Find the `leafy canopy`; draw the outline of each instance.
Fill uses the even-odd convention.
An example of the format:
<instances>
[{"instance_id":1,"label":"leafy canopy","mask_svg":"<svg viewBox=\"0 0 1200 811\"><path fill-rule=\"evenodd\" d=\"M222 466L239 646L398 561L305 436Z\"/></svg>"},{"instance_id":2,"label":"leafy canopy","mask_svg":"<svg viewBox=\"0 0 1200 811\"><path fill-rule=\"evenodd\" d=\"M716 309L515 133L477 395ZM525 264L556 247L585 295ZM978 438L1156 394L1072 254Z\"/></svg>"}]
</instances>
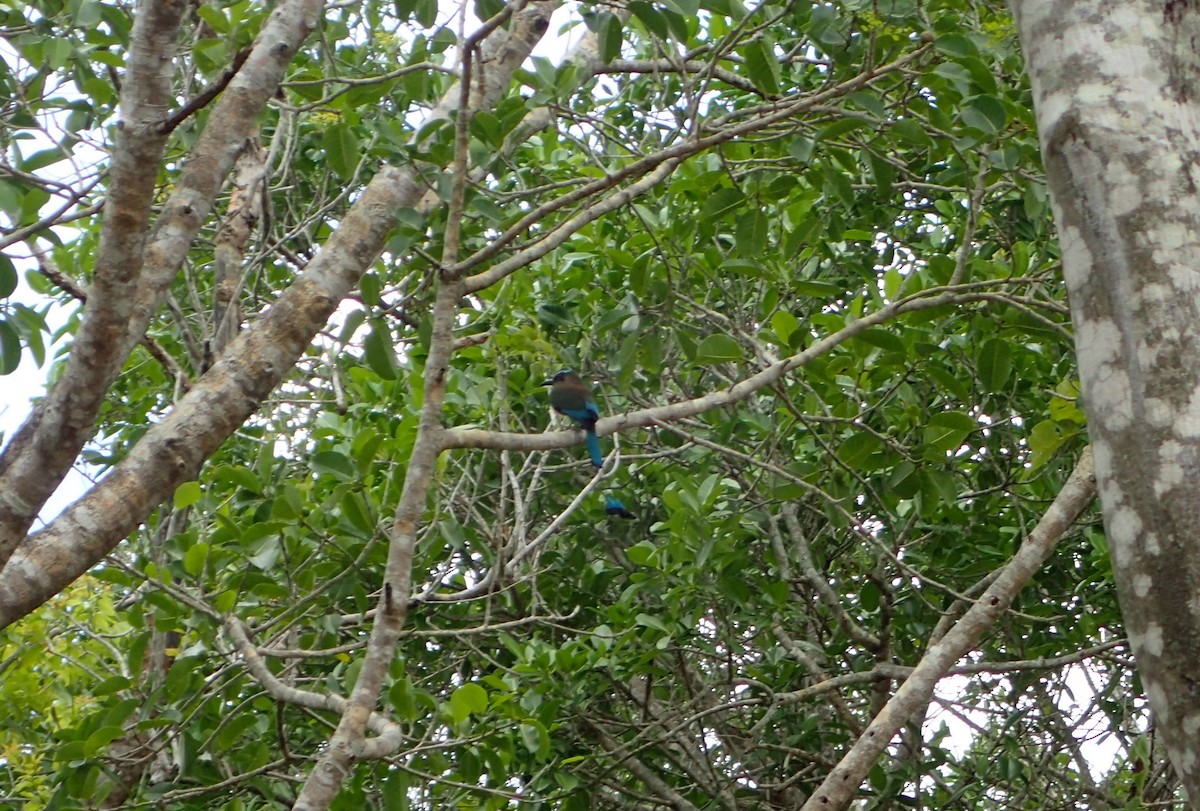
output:
<instances>
[{"instance_id":1,"label":"leafy canopy","mask_svg":"<svg viewBox=\"0 0 1200 811\"><path fill-rule=\"evenodd\" d=\"M537 434L548 425L542 378L565 365L585 373L607 416L721 392L790 357L788 372L727 406L620 433L621 465L609 482L639 514L638 522L607 523L594 495L537 547L526 547L589 481L581 446L551 453L461 449L440 456L412 569L418 595L379 709L403 727L404 747L396 756L356 764L336 807L619 808L683 798L676 807L796 808L984 578L1004 564L1060 487L1084 441L1067 316L1027 88L1004 4L904 0L745 5L739 0L632 0L570 10L566 35L593 35L592 61L532 57L496 105L473 115L467 136L470 172L457 255L475 273L513 261L519 269L462 300L442 419L450 427ZM387 533L420 424L433 301L453 182L454 123L420 123L453 82L459 25L431 0L357 1L330 7L261 120L269 188L235 294L250 320L270 305L330 237L365 182L385 164L419 167L432 205L398 211L387 249L279 391L94 574L0 638L0 697L23 713L0 715L0 793L26 798L25 809L94 807L134 774L129 800L181 808L286 808L328 737L335 714L271 699L246 668L224 621L244 623L271 672L292 688L345 696L358 676L388 550ZM926 726L871 775L869 803L905 795L928 807L1038 807L1076 802L1085 764L1071 753L1090 735L1118 752L1098 791L1130 791L1121 766L1135 749L1141 708L1124 662L1110 658L1121 633L1102 535L1096 523L1072 534L972 660L977 666L931 707ZM7 163L0 171L5 234L31 229L0 261L0 372L43 357L45 304L86 285L98 237L105 162L130 35L131 10L106 3L8 3L0 75ZM167 308L149 330L158 354L138 348L111 390L86 461L97 475L121 460L210 361L218 218L191 247ZM200 4L181 38L173 75L180 101L214 85L261 28L269 8L242 1ZM167 195L210 112L206 106L176 127L156 180ZM51 260L27 274L38 303L11 301L21 257L35 246ZM1062 710L1082 660L1092 687L1071 714ZM945 732L971 707L969 745ZM481 0L473 10L484 19L502 6Z\"/></svg>"}]
</instances>

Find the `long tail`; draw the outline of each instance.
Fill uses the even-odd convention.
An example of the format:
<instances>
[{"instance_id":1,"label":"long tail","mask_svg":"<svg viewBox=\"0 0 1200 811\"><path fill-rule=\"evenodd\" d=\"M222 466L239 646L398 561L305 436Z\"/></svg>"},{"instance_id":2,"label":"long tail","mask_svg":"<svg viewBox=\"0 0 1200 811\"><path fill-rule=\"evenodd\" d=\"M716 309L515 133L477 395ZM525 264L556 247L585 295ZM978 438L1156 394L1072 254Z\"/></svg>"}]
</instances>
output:
<instances>
[{"instance_id":1,"label":"long tail","mask_svg":"<svg viewBox=\"0 0 1200 811\"><path fill-rule=\"evenodd\" d=\"M592 427L585 427L587 448L593 464L598 468L602 467L604 461L597 435ZM626 508L620 500L611 495L606 495L605 502L605 512L609 515L615 515L628 520L637 517Z\"/></svg>"},{"instance_id":2,"label":"long tail","mask_svg":"<svg viewBox=\"0 0 1200 811\"><path fill-rule=\"evenodd\" d=\"M591 458L592 463L598 468L602 467L604 461L597 435L593 428L586 428L586 445Z\"/></svg>"}]
</instances>

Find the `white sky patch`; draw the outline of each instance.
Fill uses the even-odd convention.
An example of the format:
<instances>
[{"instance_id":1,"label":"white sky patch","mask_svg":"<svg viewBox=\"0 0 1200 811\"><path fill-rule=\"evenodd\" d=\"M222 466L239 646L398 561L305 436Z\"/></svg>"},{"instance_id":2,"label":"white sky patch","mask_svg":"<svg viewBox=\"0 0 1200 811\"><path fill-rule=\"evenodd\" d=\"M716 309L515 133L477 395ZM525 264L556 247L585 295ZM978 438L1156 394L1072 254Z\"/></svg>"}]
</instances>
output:
<instances>
[{"instance_id":1,"label":"white sky patch","mask_svg":"<svg viewBox=\"0 0 1200 811\"><path fill-rule=\"evenodd\" d=\"M1097 701L1103 681L1112 677L1089 663L1085 662L1067 666L1062 681L1048 686L1069 733L1076 737L1085 762L1076 766L1087 770L1095 777L1107 773L1117 759L1123 755L1125 746ZM1003 703L991 703L986 696L971 696L969 690L978 679L990 679L991 692L1006 695L1012 690L1012 683L1002 676L960 675L942 679L935 690L935 700L931 705L923 726L923 738L934 740L943 724L946 734L941 743L954 757L962 758L967 754L979 735L990 726L995 726L997 709L1011 713L1011 706ZM1135 727L1145 727L1145 718L1132 720ZM1137 732L1126 728L1121 733Z\"/></svg>"}]
</instances>

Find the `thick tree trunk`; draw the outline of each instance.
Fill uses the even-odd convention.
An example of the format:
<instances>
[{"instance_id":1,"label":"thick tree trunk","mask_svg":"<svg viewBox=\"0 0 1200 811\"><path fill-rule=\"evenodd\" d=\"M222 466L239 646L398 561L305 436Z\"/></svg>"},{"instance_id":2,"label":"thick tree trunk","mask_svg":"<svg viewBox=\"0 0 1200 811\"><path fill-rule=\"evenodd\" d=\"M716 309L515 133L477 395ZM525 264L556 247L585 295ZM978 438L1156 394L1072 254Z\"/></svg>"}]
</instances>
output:
<instances>
[{"instance_id":1,"label":"thick tree trunk","mask_svg":"<svg viewBox=\"0 0 1200 811\"><path fill-rule=\"evenodd\" d=\"M1013 5L1032 83L1041 143L1057 222L1100 494L1123 615L1154 715L1177 772L1193 798L1200 798L1200 681L1195 674L1200 655L1200 375L1200 167L1200 121L1197 95L1200 91L1200 9L1188 2L1014 0Z\"/></svg>"}]
</instances>

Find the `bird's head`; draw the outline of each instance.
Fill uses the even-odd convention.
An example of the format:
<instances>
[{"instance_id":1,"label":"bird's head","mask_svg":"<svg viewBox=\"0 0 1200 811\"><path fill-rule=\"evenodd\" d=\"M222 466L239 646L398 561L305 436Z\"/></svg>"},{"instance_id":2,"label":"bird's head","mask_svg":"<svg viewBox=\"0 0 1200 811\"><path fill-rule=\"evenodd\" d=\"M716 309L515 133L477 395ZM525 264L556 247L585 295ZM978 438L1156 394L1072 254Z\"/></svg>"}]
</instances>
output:
<instances>
[{"instance_id":1,"label":"bird's head","mask_svg":"<svg viewBox=\"0 0 1200 811\"><path fill-rule=\"evenodd\" d=\"M553 377L547 380L543 381L542 386L550 386L562 382L578 382L581 378L571 369L562 369L556 373Z\"/></svg>"}]
</instances>

